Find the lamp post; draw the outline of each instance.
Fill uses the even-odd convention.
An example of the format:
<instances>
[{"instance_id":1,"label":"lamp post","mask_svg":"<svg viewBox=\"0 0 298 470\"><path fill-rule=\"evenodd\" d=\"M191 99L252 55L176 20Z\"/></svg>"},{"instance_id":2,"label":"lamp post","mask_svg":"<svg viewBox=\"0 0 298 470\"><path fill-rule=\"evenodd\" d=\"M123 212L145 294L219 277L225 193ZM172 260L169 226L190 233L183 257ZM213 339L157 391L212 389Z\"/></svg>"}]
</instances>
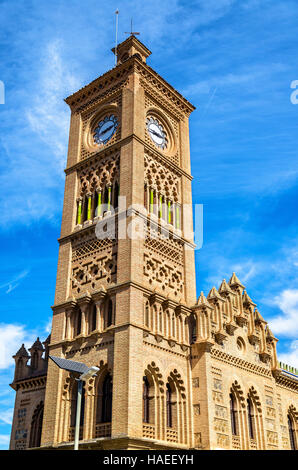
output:
<instances>
[{"instance_id":1,"label":"lamp post","mask_svg":"<svg viewBox=\"0 0 298 470\"><path fill-rule=\"evenodd\" d=\"M78 450L79 442L79 433L80 427L81 409L82 397L83 383L89 380L92 376L96 375L99 370L99 368L95 366L89 367L82 363L61 358L49 355L49 358L60 368L72 372L81 374L77 380L78 382L78 392L77 399L76 418L75 430L74 445L74 450Z\"/></svg>"}]
</instances>

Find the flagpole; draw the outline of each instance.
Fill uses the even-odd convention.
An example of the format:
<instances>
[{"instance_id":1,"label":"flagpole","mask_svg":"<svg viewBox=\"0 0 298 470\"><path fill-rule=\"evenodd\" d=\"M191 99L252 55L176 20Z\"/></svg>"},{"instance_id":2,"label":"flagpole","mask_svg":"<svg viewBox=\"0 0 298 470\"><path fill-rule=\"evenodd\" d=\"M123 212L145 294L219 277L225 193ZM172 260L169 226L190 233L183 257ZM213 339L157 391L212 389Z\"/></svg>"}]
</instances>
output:
<instances>
[{"instance_id":1,"label":"flagpole","mask_svg":"<svg viewBox=\"0 0 298 470\"><path fill-rule=\"evenodd\" d=\"M118 33L118 19L119 11L118 8L115 12L116 16L116 29L115 46L115 65L117 65L117 43L118 37L117 39Z\"/></svg>"}]
</instances>

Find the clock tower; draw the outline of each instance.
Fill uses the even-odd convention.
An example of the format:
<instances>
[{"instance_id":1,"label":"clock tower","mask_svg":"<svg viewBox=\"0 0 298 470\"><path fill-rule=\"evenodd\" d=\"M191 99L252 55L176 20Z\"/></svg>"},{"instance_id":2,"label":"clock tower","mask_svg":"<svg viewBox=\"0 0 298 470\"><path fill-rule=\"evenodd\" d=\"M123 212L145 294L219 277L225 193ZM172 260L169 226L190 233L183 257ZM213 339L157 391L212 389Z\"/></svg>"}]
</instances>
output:
<instances>
[{"instance_id":1,"label":"clock tower","mask_svg":"<svg viewBox=\"0 0 298 470\"><path fill-rule=\"evenodd\" d=\"M117 66L65 99L71 110L70 130L56 287L51 335L43 344L37 339L28 352L23 344L14 357L16 363L14 380L11 385L16 392L16 397L10 448L73 449L77 399L77 382L71 373L58 368L48 357L54 356L99 367L97 375L86 382L83 390L80 435L80 449L298 449L298 413L297 408L298 370L277 360L276 338L235 273L228 282L224 279L217 289L214 285L206 297L203 292L196 300L188 118L194 107L146 63L151 52L132 34L117 47Z\"/></svg>"},{"instance_id":2,"label":"clock tower","mask_svg":"<svg viewBox=\"0 0 298 470\"><path fill-rule=\"evenodd\" d=\"M51 340L48 354L100 367L100 373L86 384L83 405L82 441L98 447L115 448L130 448L191 447L193 430L191 414L189 325L190 307L196 302L191 207L191 187L188 118L194 107L145 62L151 52L133 34L117 47L117 66L65 99L71 110L71 118L64 201ZM69 373L61 370L49 361L41 446L65 446L74 439L76 383Z\"/></svg>"}]
</instances>

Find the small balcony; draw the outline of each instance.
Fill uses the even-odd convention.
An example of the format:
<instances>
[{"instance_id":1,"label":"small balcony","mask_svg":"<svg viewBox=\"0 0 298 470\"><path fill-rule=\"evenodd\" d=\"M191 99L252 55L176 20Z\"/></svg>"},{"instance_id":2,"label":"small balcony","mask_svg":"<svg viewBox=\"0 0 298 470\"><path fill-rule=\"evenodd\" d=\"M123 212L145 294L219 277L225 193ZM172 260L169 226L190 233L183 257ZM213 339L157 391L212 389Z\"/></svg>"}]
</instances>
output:
<instances>
[{"instance_id":1,"label":"small balcony","mask_svg":"<svg viewBox=\"0 0 298 470\"><path fill-rule=\"evenodd\" d=\"M232 438L232 448L236 450L240 450L241 449L240 442L240 437L235 435L233 435Z\"/></svg>"},{"instance_id":2,"label":"small balcony","mask_svg":"<svg viewBox=\"0 0 298 470\"><path fill-rule=\"evenodd\" d=\"M166 431L166 439L167 441L177 443L178 441L178 434L177 430L176 430L172 428L167 428Z\"/></svg>"},{"instance_id":3,"label":"small balcony","mask_svg":"<svg viewBox=\"0 0 298 470\"><path fill-rule=\"evenodd\" d=\"M112 436L111 435L111 423L99 423L101 424L96 424L95 431L95 438L108 437Z\"/></svg>"},{"instance_id":4,"label":"small balcony","mask_svg":"<svg viewBox=\"0 0 298 470\"><path fill-rule=\"evenodd\" d=\"M250 449L253 450L257 450L257 443L255 439L250 439Z\"/></svg>"},{"instance_id":5,"label":"small balcony","mask_svg":"<svg viewBox=\"0 0 298 470\"><path fill-rule=\"evenodd\" d=\"M147 423L143 423L143 436L144 438L155 439L155 426L151 424Z\"/></svg>"},{"instance_id":6,"label":"small balcony","mask_svg":"<svg viewBox=\"0 0 298 470\"><path fill-rule=\"evenodd\" d=\"M70 442L74 441L75 435L75 426L71 426L69 429L69 442ZM80 426L79 435L79 440L82 440L83 438L83 426Z\"/></svg>"}]
</instances>

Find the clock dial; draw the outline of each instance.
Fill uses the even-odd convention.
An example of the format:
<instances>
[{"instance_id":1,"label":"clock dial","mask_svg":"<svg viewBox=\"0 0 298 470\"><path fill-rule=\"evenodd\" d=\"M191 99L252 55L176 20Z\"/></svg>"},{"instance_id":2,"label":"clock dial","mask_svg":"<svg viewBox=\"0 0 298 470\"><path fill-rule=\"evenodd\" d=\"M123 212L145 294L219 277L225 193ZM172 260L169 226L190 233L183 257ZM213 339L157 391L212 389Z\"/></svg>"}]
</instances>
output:
<instances>
[{"instance_id":1,"label":"clock dial","mask_svg":"<svg viewBox=\"0 0 298 470\"><path fill-rule=\"evenodd\" d=\"M103 119L99 122L93 133L93 137L94 141L97 145L103 145L107 143L115 133L118 126L118 120L116 116L112 114L113 115L108 115Z\"/></svg>"},{"instance_id":2,"label":"clock dial","mask_svg":"<svg viewBox=\"0 0 298 470\"><path fill-rule=\"evenodd\" d=\"M147 120L147 129L151 138L157 147L158 147L164 150L167 147L168 143L167 137L162 125L155 119L151 117Z\"/></svg>"}]
</instances>

